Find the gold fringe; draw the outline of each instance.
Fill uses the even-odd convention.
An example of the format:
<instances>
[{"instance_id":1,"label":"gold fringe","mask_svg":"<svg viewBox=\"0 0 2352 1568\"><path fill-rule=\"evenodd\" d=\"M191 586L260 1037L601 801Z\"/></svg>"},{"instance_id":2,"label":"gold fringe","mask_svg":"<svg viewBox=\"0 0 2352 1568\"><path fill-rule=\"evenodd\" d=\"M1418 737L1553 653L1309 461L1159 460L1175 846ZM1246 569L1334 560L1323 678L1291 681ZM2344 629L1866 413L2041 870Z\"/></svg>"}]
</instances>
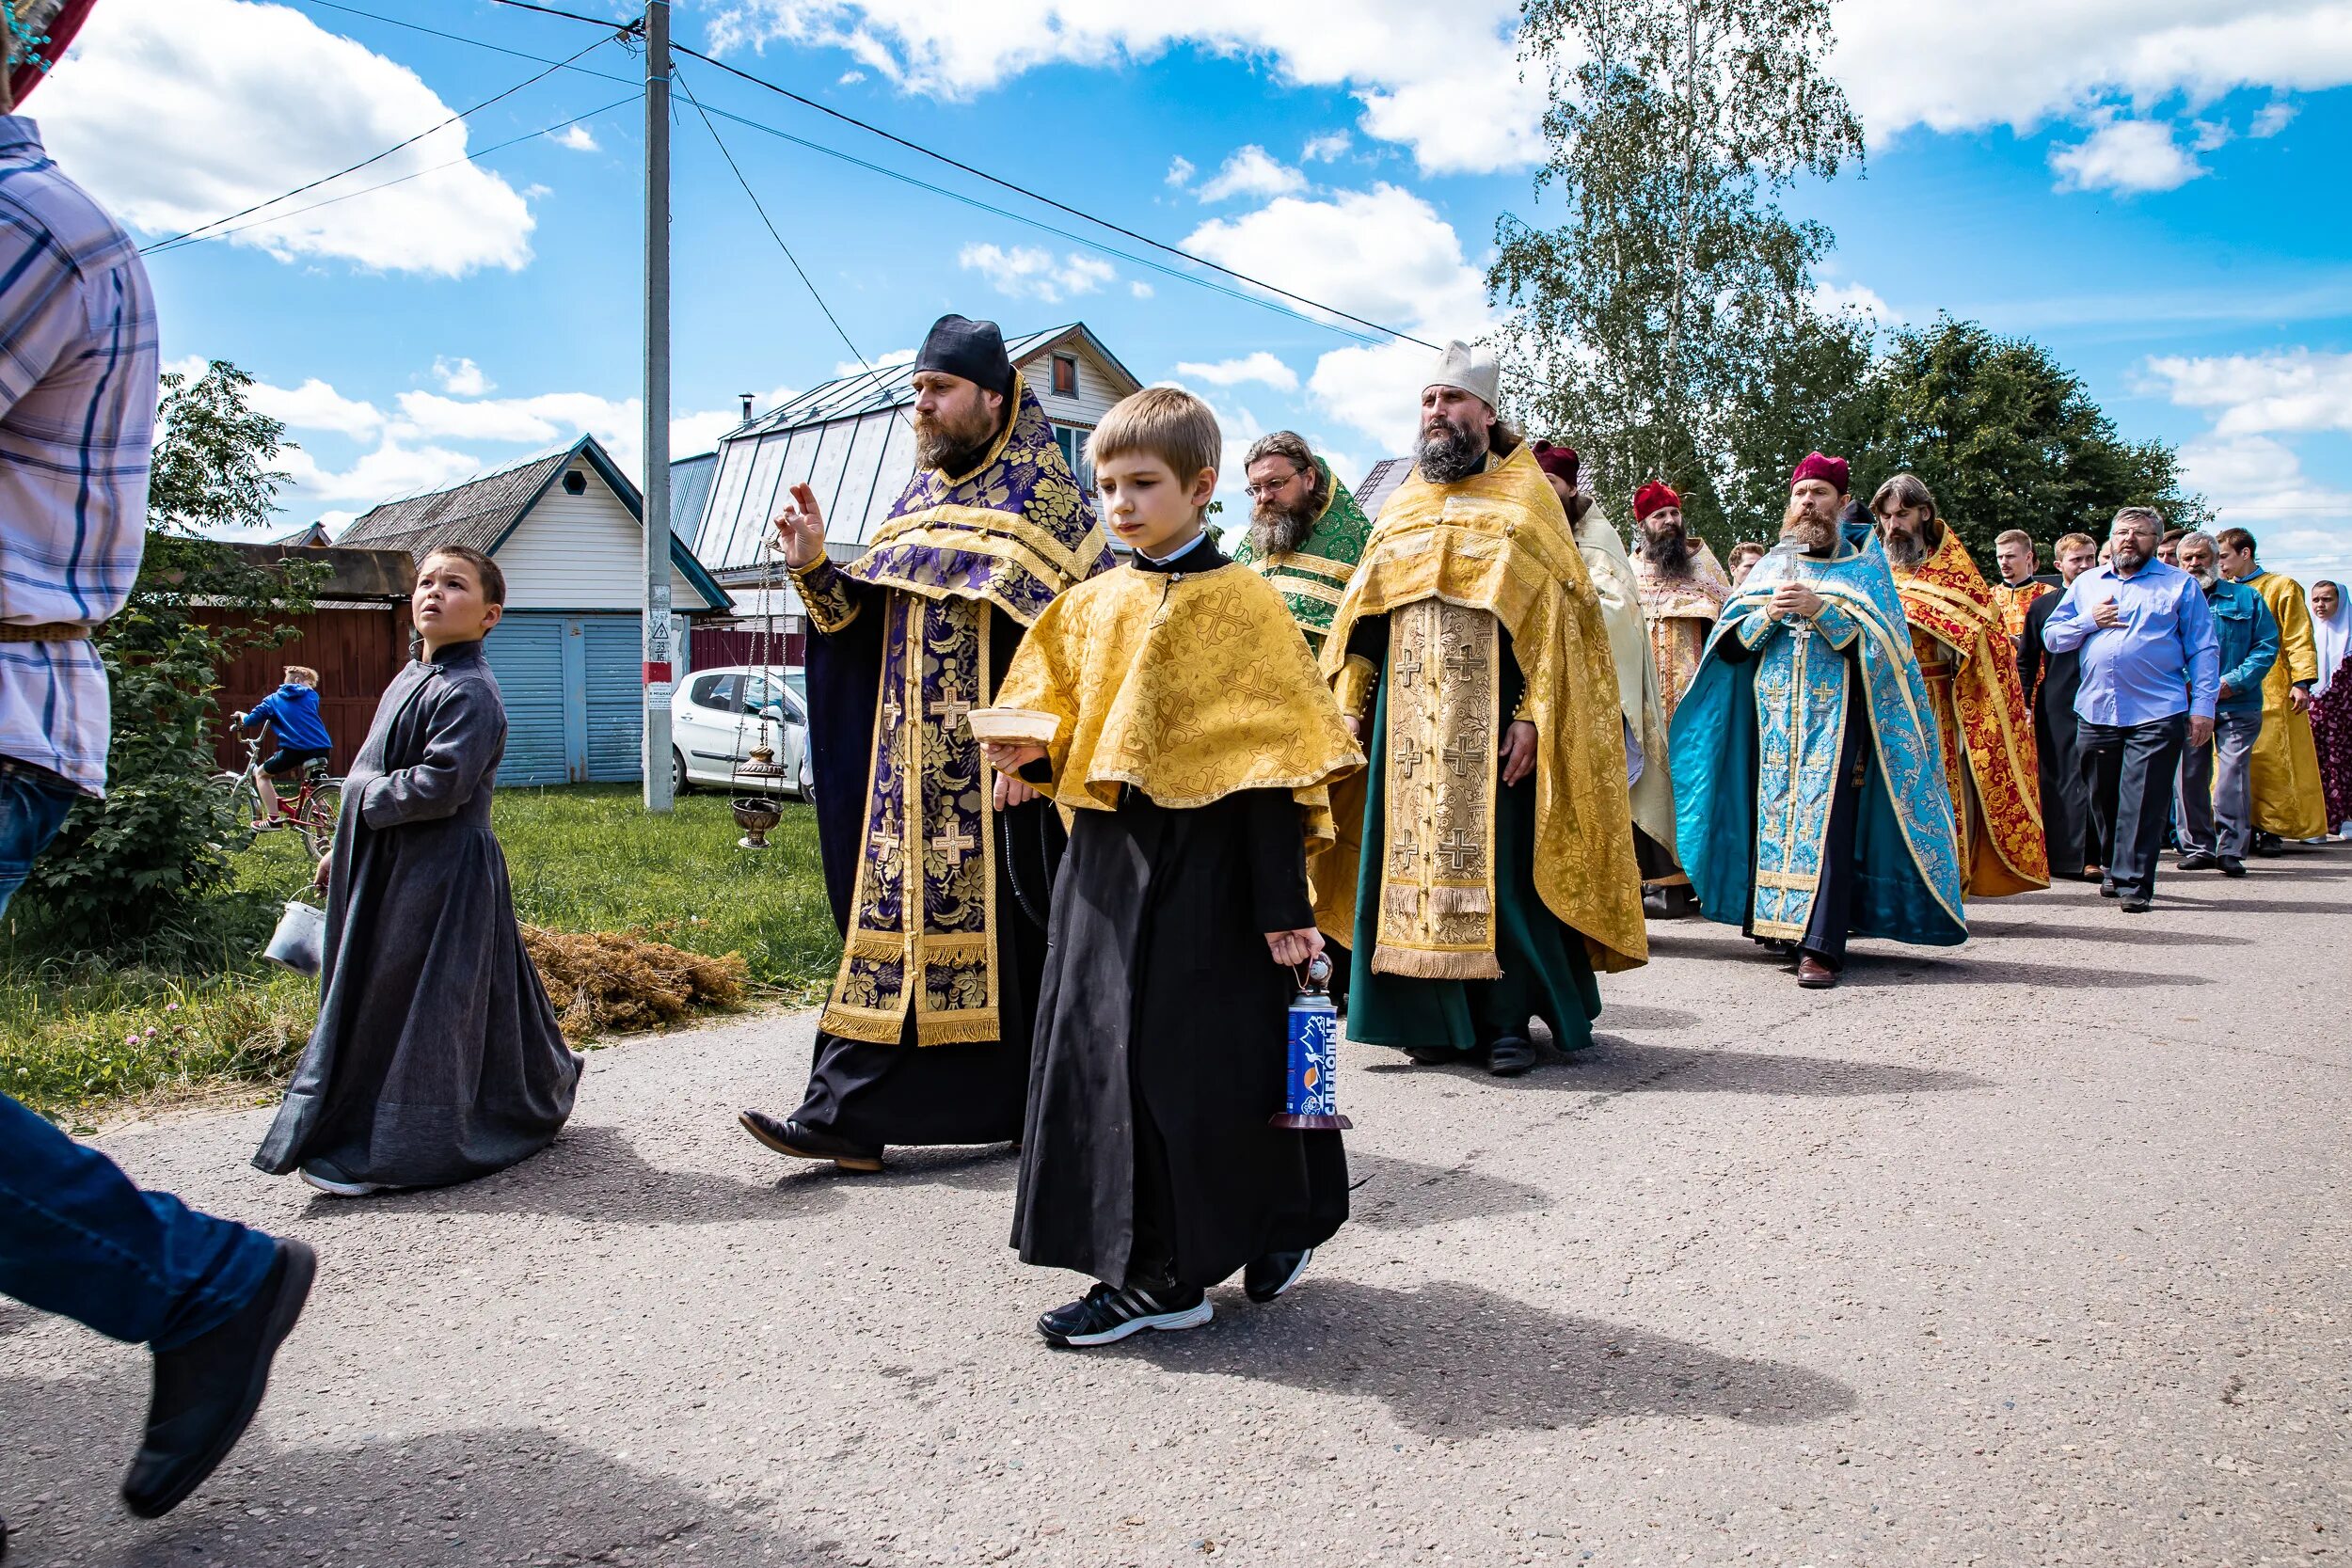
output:
<instances>
[{"instance_id":1,"label":"gold fringe","mask_svg":"<svg viewBox=\"0 0 2352 1568\"><path fill-rule=\"evenodd\" d=\"M868 1009L828 1006L819 1019L818 1026L822 1031L843 1038L883 1044L896 1044L902 1037L902 1018L879 1014Z\"/></svg>"},{"instance_id":2,"label":"gold fringe","mask_svg":"<svg viewBox=\"0 0 2352 1568\"><path fill-rule=\"evenodd\" d=\"M917 1044L924 1047L952 1044L993 1042L1001 1039L1002 1028L997 1011L992 1008L946 1014L916 1013Z\"/></svg>"},{"instance_id":3,"label":"gold fringe","mask_svg":"<svg viewBox=\"0 0 2352 1568\"><path fill-rule=\"evenodd\" d=\"M1389 912L1407 920L1416 919L1420 912L1420 889L1410 884L1391 883L1383 889L1383 905Z\"/></svg>"},{"instance_id":4,"label":"gold fringe","mask_svg":"<svg viewBox=\"0 0 2352 1568\"><path fill-rule=\"evenodd\" d=\"M1502 974L1496 956L1490 952L1450 953L1381 944L1375 947L1372 966L1374 972L1421 979L1454 980L1500 979Z\"/></svg>"},{"instance_id":5,"label":"gold fringe","mask_svg":"<svg viewBox=\"0 0 2352 1568\"><path fill-rule=\"evenodd\" d=\"M1492 901L1488 889L1483 885L1438 884L1430 889L1431 911L1438 914L1486 915L1492 911Z\"/></svg>"}]
</instances>

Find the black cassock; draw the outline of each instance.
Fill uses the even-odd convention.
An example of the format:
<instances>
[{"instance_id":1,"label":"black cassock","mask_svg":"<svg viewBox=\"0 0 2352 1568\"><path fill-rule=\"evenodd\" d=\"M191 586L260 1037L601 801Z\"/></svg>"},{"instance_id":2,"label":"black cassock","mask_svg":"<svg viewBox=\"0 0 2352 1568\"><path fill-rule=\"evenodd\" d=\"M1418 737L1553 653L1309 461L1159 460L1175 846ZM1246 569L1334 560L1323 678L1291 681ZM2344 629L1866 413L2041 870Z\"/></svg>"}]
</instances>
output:
<instances>
[{"instance_id":1,"label":"black cassock","mask_svg":"<svg viewBox=\"0 0 2352 1568\"><path fill-rule=\"evenodd\" d=\"M2027 609L2017 657L2025 694L2033 714L2039 763L2041 797L2050 871L2055 878L2080 878L2089 852L2090 803L2079 763L2075 703L2080 682L2080 650L2059 653L2045 648L2045 624L2065 592L2061 589L2040 596Z\"/></svg>"},{"instance_id":2,"label":"black cassock","mask_svg":"<svg viewBox=\"0 0 2352 1568\"><path fill-rule=\"evenodd\" d=\"M1019 1135L1027 1085L1029 1043L1046 943L1044 921L1065 838L1057 812L1041 799L994 815L998 860L995 966L1001 1034L994 1041L917 1045L913 1006L898 1042L855 1040L818 1030L805 1098L793 1118L811 1128L874 1147L981 1144L1011 1141ZM858 862L866 843L867 795L883 658L883 595L893 592L837 574L834 580L864 610L835 633L810 632L806 656L813 770L821 859L835 924L847 936ZM999 686L1023 636L1022 625L991 604L989 690Z\"/></svg>"},{"instance_id":3,"label":"black cassock","mask_svg":"<svg viewBox=\"0 0 2352 1568\"><path fill-rule=\"evenodd\" d=\"M1216 1284L1263 1254L1321 1244L1346 1220L1348 1189L1340 1132L1275 1130L1267 1121L1285 1107L1288 1006L1296 989L1290 970L1272 961L1264 933L1311 927L1300 809L1289 790L1247 789L1195 809L1167 809L1130 788L1118 811L1078 810L1055 890L1051 946L1041 989L1013 1239L1024 1261L1076 1271L1116 1285Z\"/></svg>"},{"instance_id":4,"label":"black cassock","mask_svg":"<svg viewBox=\"0 0 2352 1568\"><path fill-rule=\"evenodd\" d=\"M285 1099L252 1163L274 1175L315 1163L331 1178L406 1187L440 1185L485 1176L525 1158L549 1143L570 1116L582 1060L568 1048L516 921L505 863L490 825L493 786L508 727L499 689L477 641L406 665L386 691L344 787L331 871L319 1019Z\"/></svg>"}]
</instances>

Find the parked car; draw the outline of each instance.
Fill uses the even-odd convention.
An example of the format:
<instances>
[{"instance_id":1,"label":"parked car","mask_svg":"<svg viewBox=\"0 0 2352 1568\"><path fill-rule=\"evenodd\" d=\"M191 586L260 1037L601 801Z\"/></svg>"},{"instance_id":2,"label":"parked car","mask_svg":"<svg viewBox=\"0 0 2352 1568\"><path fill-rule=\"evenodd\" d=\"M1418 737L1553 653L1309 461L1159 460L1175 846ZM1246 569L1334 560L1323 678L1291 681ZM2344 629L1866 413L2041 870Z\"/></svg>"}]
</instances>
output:
<instances>
[{"instance_id":1,"label":"parked car","mask_svg":"<svg viewBox=\"0 0 2352 1568\"><path fill-rule=\"evenodd\" d=\"M736 770L756 746L767 746L784 773L784 787L804 800L814 799L803 677L802 671L743 666L693 671L673 694L673 785L678 794L699 785L740 792Z\"/></svg>"}]
</instances>

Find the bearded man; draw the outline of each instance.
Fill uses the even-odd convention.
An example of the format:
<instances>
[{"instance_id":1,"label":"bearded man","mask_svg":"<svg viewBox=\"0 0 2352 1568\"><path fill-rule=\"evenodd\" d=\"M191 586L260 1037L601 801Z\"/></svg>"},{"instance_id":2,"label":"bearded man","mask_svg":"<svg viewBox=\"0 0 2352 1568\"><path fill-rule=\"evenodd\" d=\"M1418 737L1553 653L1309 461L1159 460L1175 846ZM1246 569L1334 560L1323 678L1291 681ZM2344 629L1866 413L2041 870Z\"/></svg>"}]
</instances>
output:
<instances>
[{"instance_id":1,"label":"bearded man","mask_svg":"<svg viewBox=\"0 0 2352 1568\"><path fill-rule=\"evenodd\" d=\"M884 1146L1015 1142L1023 1123L1047 899L1063 841L1059 819L1030 787L1004 775L990 785L964 714L991 704L1025 630L1058 593L1112 565L1108 543L1061 453L1041 406L1009 360L996 324L947 315L933 325L913 369L917 471L862 556L844 567L828 560L820 504L805 483L776 521L783 554L814 630L807 655L813 769L830 782L818 800L819 847L845 952L818 1030L806 1100L787 1119L747 1109L739 1117L753 1137L778 1152L857 1171L879 1171Z\"/></svg>"},{"instance_id":2,"label":"bearded man","mask_svg":"<svg viewBox=\"0 0 2352 1568\"><path fill-rule=\"evenodd\" d=\"M1969 896L1994 897L2047 887L2049 883L2035 735L2001 612L1956 530L1947 527L1926 484L1906 472L1886 480L1873 496L1871 509L1909 626L1911 640L1936 721Z\"/></svg>"},{"instance_id":3,"label":"bearded man","mask_svg":"<svg viewBox=\"0 0 2352 1568\"><path fill-rule=\"evenodd\" d=\"M1349 1035L1359 1041L1399 1048L1425 1066L1483 1057L1490 1072L1514 1076L1534 1064L1529 1021L1541 1017L1562 1051L1588 1045L1600 1001L1594 974L1647 959L1633 841L1624 728L1606 622L1562 504L1523 439L1497 414L1500 374L1492 351L1455 342L1442 353L1424 385L1416 470L1387 500L1324 647L1324 667L1369 754L1359 878L1350 886L1317 886L1319 925L1354 947Z\"/></svg>"},{"instance_id":4,"label":"bearded man","mask_svg":"<svg viewBox=\"0 0 2352 1568\"><path fill-rule=\"evenodd\" d=\"M1866 525L1840 531L1850 470L1846 461L1813 452L1793 471L1781 544L1767 553L1727 605L1673 727L1681 855L1708 919L1732 924L1793 958L1798 985L1811 990L1835 986L1851 935L1942 946L1965 941L1963 877L1941 754L1901 602L1876 533Z\"/></svg>"},{"instance_id":5,"label":"bearded man","mask_svg":"<svg viewBox=\"0 0 2352 1568\"><path fill-rule=\"evenodd\" d=\"M1634 564L1649 644L1660 680L1661 705L1670 721L1700 662L1709 634L1734 585L1704 540L1688 533L1678 493L1655 480L1639 489L1634 499L1635 529Z\"/></svg>"},{"instance_id":6,"label":"bearded man","mask_svg":"<svg viewBox=\"0 0 2352 1568\"><path fill-rule=\"evenodd\" d=\"M2028 608L2018 659L2021 688L2032 710L2047 859L2054 876L2099 880L2104 873L2092 853L2090 798L2077 747L2079 721L2074 709L2081 680L2079 650L2060 652L2047 648L2043 630L2063 597L2062 591L2042 595ZM2054 543L2054 558L2065 586L2098 565L2098 542L2084 532L2064 534Z\"/></svg>"},{"instance_id":7,"label":"bearded man","mask_svg":"<svg viewBox=\"0 0 2352 1568\"><path fill-rule=\"evenodd\" d=\"M2263 722L2253 752L2252 782L2257 854L2277 854L2281 842L2323 838L2328 831L2324 787L2310 714L2320 673L2317 645L2306 594L2296 580L2265 570L2258 562L2255 537L2247 530L2231 527L2217 535L2220 571L2260 594L2277 622L2280 648L2264 686Z\"/></svg>"},{"instance_id":8,"label":"bearded man","mask_svg":"<svg viewBox=\"0 0 2352 1568\"><path fill-rule=\"evenodd\" d=\"M2012 650L2022 645L2025 618L2034 601L2054 592L2051 586L2036 578L2038 560L2032 538L2022 530L2013 529L2003 531L1994 541L1995 560L2001 579L1990 589Z\"/></svg>"}]
</instances>

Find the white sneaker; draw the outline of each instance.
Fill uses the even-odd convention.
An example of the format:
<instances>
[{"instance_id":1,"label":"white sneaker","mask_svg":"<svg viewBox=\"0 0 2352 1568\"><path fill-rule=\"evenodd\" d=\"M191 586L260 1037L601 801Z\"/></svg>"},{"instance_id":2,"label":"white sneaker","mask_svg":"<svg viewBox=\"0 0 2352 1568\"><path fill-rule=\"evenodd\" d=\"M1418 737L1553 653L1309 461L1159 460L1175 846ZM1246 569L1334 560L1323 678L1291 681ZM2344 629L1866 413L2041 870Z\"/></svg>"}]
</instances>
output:
<instances>
[{"instance_id":1,"label":"white sneaker","mask_svg":"<svg viewBox=\"0 0 2352 1568\"><path fill-rule=\"evenodd\" d=\"M349 1198L364 1197L391 1190L387 1184L342 1180L321 1176L307 1166L298 1171L299 1180L316 1191L334 1196Z\"/></svg>"}]
</instances>

